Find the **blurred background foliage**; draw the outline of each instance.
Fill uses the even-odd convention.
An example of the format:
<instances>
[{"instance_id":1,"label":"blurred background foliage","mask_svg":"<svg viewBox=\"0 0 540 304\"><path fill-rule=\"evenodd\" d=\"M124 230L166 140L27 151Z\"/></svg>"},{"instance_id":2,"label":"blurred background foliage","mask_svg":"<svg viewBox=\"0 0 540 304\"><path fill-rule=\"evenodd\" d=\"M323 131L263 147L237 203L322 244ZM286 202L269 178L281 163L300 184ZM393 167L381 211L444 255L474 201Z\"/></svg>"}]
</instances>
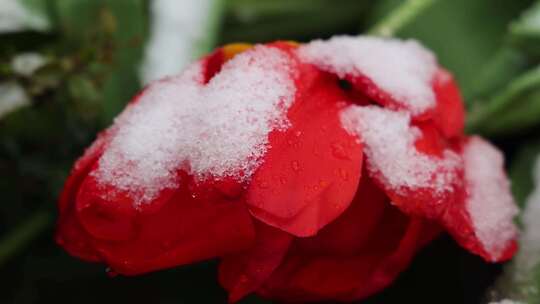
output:
<instances>
[{"instance_id":1,"label":"blurred background foliage","mask_svg":"<svg viewBox=\"0 0 540 304\"><path fill-rule=\"evenodd\" d=\"M115 116L141 87L139 73L151 22L151 3L147 0L0 0L0 191L2 195L0 209L0 303L225 303L226 295L216 282L216 263L212 261L132 278L126 277L108 278L103 265L86 264L70 257L53 243L55 207L58 194L73 162L101 129L109 125ZM418 39L436 52L441 63L457 76L469 112L467 126L469 132L480 133L497 143L506 153L516 197L522 204L533 187L531 168L540 150L540 1L524 0L380 0L210 0L211 6L204 22L215 24L205 34L206 40L194 49L192 56L204 54L216 45L232 42L261 42L279 39L303 41L335 35L368 33ZM501 271L501 266L487 264L460 249L446 236L427 247L391 288L370 299L366 303L398 303L412 301L419 303L481 303L486 300L486 291ZM15 5L29 13L22 17L11 9ZM241 303L267 303L254 296ZM510 290L514 282L505 282Z\"/></svg>"}]
</instances>

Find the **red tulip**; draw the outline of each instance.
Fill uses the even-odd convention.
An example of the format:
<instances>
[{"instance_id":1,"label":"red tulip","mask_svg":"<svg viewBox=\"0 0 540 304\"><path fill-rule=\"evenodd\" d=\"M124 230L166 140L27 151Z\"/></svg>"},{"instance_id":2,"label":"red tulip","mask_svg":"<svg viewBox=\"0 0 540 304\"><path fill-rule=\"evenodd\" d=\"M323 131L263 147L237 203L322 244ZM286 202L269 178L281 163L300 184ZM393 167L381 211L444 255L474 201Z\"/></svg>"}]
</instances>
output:
<instances>
[{"instance_id":1,"label":"red tulip","mask_svg":"<svg viewBox=\"0 0 540 304\"><path fill-rule=\"evenodd\" d=\"M337 37L326 41L315 41L304 45L282 42L254 46L240 45L225 46L190 67L179 76L164 79L148 86L127 107L108 130L104 131L76 164L67 181L59 203L58 243L73 255L89 261L102 262L119 274L134 275L217 257L221 259L220 282L229 292L233 302L252 292L267 298L289 301L353 300L364 298L388 286L408 265L416 253L446 229L463 247L491 262L509 260L516 250L515 207L503 168L503 157L498 150L479 137L467 137L463 132L464 111L460 93L450 73L439 66L434 56L416 42L374 38Z\"/></svg>"}]
</instances>

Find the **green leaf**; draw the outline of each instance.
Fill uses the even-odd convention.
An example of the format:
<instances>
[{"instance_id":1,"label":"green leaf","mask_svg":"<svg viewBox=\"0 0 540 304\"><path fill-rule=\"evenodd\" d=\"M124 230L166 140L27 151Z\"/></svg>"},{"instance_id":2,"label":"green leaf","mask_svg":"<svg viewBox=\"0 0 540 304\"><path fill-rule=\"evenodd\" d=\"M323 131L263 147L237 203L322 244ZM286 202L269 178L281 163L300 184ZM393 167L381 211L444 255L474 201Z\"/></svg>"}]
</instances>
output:
<instances>
[{"instance_id":1,"label":"green leaf","mask_svg":"<svg viewBox=\"0 0 540 304\"><path fill-rule=\"evenodd\" d=\"M519 19L512 23L509 30L511 41L521 48L528 52L537 56L540 55L540 2L538 1L523 13Z\"/></svg>"},{"instance_id":2,"label":"green leaf","mask_svg":"<svg viewBox=\"0 0 540 304\"><path fill-rule=\"evenodd\" d=\"M470 99L470 104L475 107L477 103L484 101L488 98L498 93L498 92L515 78L527 70L529 62L526 57L522 52L510 47L502 47L492 56L478 73L476 78L472 80L471 87L468 93L469 96L474 96L474 100Z\"/></svg>"},{"instance_id":3,"label":"green leaf","mask_svg":"<svg viewBox=\"0 0 540 304\"><path fill-rule=\"evenodd\" d=\"M52 221L52 216L47 212L38 212L26 220L17 227L11 231L10 231L0 239L0 266L7 262L9 258L10 258L21 250L30 242L40 234Z\"/></svg>"},{"instance_id":4,"label":"green leaf","mask_svg":"<svg viewBox=\"0 0 540 304\"><path fill-rule=\"evenodd\" d=\"M434 5L437 0L406 0L392 11L385 17L380 20L369 32L371 35L393 36L409 23L416 18L428 8L433 5Z\"/></svg>"},{"instance_id":5,"label":"green leaf","mask_svg":"<svg viewBox=\"0 0 540 304\"><path fill-rule=\"evenodd\" d=\"M534 180L532 170L534 168L535 162L540 152L540 142L526 142L518 152L516 156L513 159L509 173L511 181L512 192L516 200L521 207L524 206L527 196L531 193L534 188Z\"/></svg>"},{"instance_id":6,"label":"green leaf","mask_svg":"<svg viewBox=\"0 0 540 304\"><path fill-rule=\"evenodd\" d=\"M256 1L234 1L228 6L233 8L228 19L220 40L225 43L242 41L249 42L263 42L275 40L293 40L302 41L330 36L348 29L357 27L359 23L363 21L370 5L370 1L360 0L342 0L338 1L320 0L310 1L306 0L294 1L279 0L273 1L266 0Z\"/></svg>"},{"instance_id":7,"label":"green leaf","mask_svg":"<svg viewBox=\"0 0 540 304\"><path fill-rule=\"evenodd\" d=\"M102 86L103 110L102 121L103 125L109 124L131 98L140 88L140 84L138 76L138 66L143 54L143 48L147 30L146 2L142 0L66 0L57 2L57 12L59 25L70 47L88 56L89 61L96 60L107 68L100 74Z\"/></svg>"},{"instance_id":8,"label":"green leaf","mask_svg":"<svg viewBox=\"0 0 540 304\"><path fill-rule=\"evenodd\" d=\"M535 125L540 122L540 66L525 73L512 81L497 94L490 99L482 103L478 103L471 110L468 116L467 126L469 131L490 135L507 135Z\"/></svg>"}]
</instances>

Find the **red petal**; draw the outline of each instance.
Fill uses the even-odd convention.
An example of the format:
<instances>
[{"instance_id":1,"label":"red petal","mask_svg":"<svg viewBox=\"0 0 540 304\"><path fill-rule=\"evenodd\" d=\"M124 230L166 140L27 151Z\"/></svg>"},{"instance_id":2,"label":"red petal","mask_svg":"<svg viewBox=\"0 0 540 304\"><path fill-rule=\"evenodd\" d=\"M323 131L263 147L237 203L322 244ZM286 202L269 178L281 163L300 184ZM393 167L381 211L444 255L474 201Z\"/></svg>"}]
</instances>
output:
<instances>
[{"instance_id":1,"label":"red petal","mask_svg":"<svg viewBox=\"0 0 540 304\"><path fill-rule=\"evenodd\" d=\"M59 199L59 208L60 212L66 209L71 202L73 202L80 185L92 168L92 167L103 153L104 150L110 139L108 130L97 136L96 140L92 144L76 162L65 184Z\"/></svg>"},{"instance_id":2,"label":"red petal","mask_svg":"<svg viewBox=\"0 0 540 304\"><path fill-rule=\"evenodd\" d=\"M285 131L273 131L269 136L269 150L264 157L264 162L255 173L248 189L247 201L254 216L265 223L277 227L297 236L313 236L317 231L340 215L349 205L354 195L360 176L362 161L362 149L360 144L342 128L339 116L343 104L339 102L346 98L338 88L334 77L324 74L309 66L304 66L300 74L302 78L297 81L297 94L295 102L288 112L288 116L291 126Z\"/></svg>"},{"instance_id":3,"label":"red petal","mask_svg":"<svg viewBox=\"0 0 540 304\"><path fill-rule=\"evenodd\" d=\"M109 139L108 133L104 132L98 136L94 143L87 149L82 157L77 160L65 184L59 200L58 208L60 213L55 237L58 244L66 249L70 254L85 260L94 261L99 261L100 259L97 253L92 247L88 235L81 226L75 215L75 203L77 194L81 185L93 166L101 155Z\"/></svg>"},{"instance_id":4,"label":"red petal","mask_svg":"<svg viewBox=\"0 0 540 304\"><path fill-rule=\"evenodd\" d=\"M461 96L459 89L452 76L449 72L442 68L441 67L436 75L433 86L437 101L437 105L433 121L443 134L446 137L460 137L463 133L465 112Z\"/></svg>"},{"instance_id":5,"label":"red petal","mask_svg":"<svg viewBox=\"0 0 540 304\"><path fill-rule=\"evenodd\" d=\"M258 289L279 265L293 240L293 236L287 233L260 222L256 222L256 241L253 247L245 252L225 257L221 261L219 269L219 278L220 284L229 291L229 302L235 302Z\"/></svg>"},{"instance_id":6,"label":"red petal","mask_svg":"<svg viewBox=\"0 0 540 304\"><path fill-rule=\"evenodd\" d=\"M258 292L264 297L289 302L328 301L349 301L364 298L382 289L391 283L410 262L415 252L439 233L439 227L422 219L409 219L392 206L380 201L382 193L368 182L360 191L353 205L337 220L326 227L315 237L297 240L283 262ZM380 211L371 211L377 203L381 204ZM358 242L354 242L355 236L359 237Z\"/></svg>"},{"instance_id":7,"label":"red petal","mask_svg":"<svg viewBox=\"0 0 540 304\"><path fill-rule=\"evenodd\" d=\"M447 204L452 201L455 189L461 187L460 171L461 167L461 157L452 150L450 144L430 122L421 122L411 125L409 113L397 112L374 106L350 106L343 114L344 123L350 130L355 132L363 143L370 175L387 194L395 205L408 214L435 219L440 217L446 208Z\"/></svg>"},{"instance_id":8,"label":"red petal","mask_svg":"<svg viewBox=\"0 0 540 304\"><path fill-rule=\"evenodd\" d=\"M394 110L402 110L409 111L406 105L399 101L395 99L389 94L383 90L378 87L371 79L361 74L359 76L347 75L346 80L350 81L353 85L355 89L359 90L372 100L376 102L382 106ZM432 110L429 110L421 114L422 117L429 116L431 115Z\"/></svg>"},{"instance_id":9,"label":"red petal","mask_svg":"<svg viewBox=\"0 0 540 304\"><path fill-rule=\"evenodd\" d=\"M150 208L137 208L129 196L118 191L98 185L92 175L88 176L79 193L77 215L88 234L92 236L92 245L107 264L118 274L133 275L165 268L182 265L243 250L252 245L254 233L251 217L244 204L237 200L231 200L214 187L211 182L200 185L194 183L186 174L182 174L181 183L182 187L178 189L162 191Z\"/></svg>"},{"instance_id":10,"label":"red petal","mask_svg":"<svg viewBox=\"0 0 540 304\"><path fill-rule=\"evenodd\" d=\"M465 173L466 189L460 193L460 199L451 205L444 218L444 224L456 240L464 247L472 252L482 256L485 260L494 262L506 260L512 257L517 248L516 238L517 234L517 229L512 219L517 213L517 208L510 192L510 185L504 171L503 154L490 144L479 137L471 137L464 142L463 151L463 156L465 164Z\"/></svg>"},{"instance_id":11,"label":"red petal","mask_svg":"<svg viewBox=\"0 0 540 304\"><path fill-rule=\"evenodd\" d=\"M300 249L315 254L326 255L328 254L333 255L337 254L350 255L362 249L372 236L378 233L377 229L380 222L383 218L388 204L388 199L384 192L379 189L367 175L364 169L364 174L361 180L356 195L349 208L339 217L333 222L320 231L316 236L303 239L297 242Z\"/></svg>"}]
</instances>

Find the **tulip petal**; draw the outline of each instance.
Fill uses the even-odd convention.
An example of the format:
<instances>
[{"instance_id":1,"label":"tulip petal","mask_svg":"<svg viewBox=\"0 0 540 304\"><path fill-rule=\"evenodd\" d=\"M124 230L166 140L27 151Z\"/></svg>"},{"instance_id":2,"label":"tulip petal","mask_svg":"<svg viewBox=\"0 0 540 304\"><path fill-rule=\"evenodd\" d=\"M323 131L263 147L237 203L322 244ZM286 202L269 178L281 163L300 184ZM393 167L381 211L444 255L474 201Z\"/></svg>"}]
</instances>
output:
<instances>
[{"instance_id":1,"label":"tulip petal","mask_svg":"<svg viewBox=\"0 0 540 304\"><path fill-rule=\"evenodd\" d=\"M414 254L441 231L437 225L422 219L410 219L389 204L388 200L380 190L370 182L363 182L353 205L338 219L321 230L317 236L296 240L282 263L258 292L262 297L286 301L300 302L334 300L349 301L366 297L388 286L410 262Z\"/></svg>"},{"instance_id":2,"label":"tulip petal","mask_svg":"<svg viewBox=\"0 0 540 304\"><path fill-rule=\"evenodd\" d=\"M394 204L407 214L435 219L441 216L449 202L453 200L455 189L460 189L460 182L461 158L435 129L428 124L411 125L411 119L409 114L405 112L397 112L374 106L349 106L342 114L342 120L344 125L351 134L356 134L364 145L368 170L370 175L386 193Z\"/></svg>"},{"instance_id":3,"label":"tulip petal","mask_svg":"<svg viewBox=\"0 0 540 304\"><path fill-rule=\"evenodd\" d=\"M87 234L74 215L74 202L81 185L93 166L102 154L109 140L107 131L98 136L94 143L85 151L84 155L77 160L65 184L58 203L59 213L59 218L55 238L58 244L65 248L71 254L84 260L95 261L99 261L100 259L97 253L92 247Z\"/></svg>"},{"instance_id":4,"label":"tulip petal","mask_svg":"<svg viewBox=\"0 0 540 304\"><path fill-rule=\"evenodd\" d=\"M155 202L150 203L151 208L136 208L131 196L116 189L106 189L95 180L92 175L88 176L80 191L77 200L77 217L87 233L92 235L92 245L114 272L126 275L134 275L220 256L244 250L253 244L254 232L251 218L244 204L239 200L232 200L215 187L213 183L197 184L187 174L181 173L181 187L174 190L166 190L159 194ZM194 193L205 193L200 197ZM197 187L206 189L192 189Z\"/></svg>"},{"instance_id":5,"label":"tulip petal","mask_svg":"<svg viewBox=\"0 0 540 304\"><path fill-rule=\"evenodd\" d=\"M219 269L219 278L220 284L229 291L229 302L233 303L258 289L279 265L286 253L294 237L287 233L260 222L256 222L256 241L253 247L244 253L236 254L224 257L221 261Z\"/></svg>"},{"instance_id":6,"label":"tulip petal","mask_svg":"<svg viewBox=\"0 0 540 304\"><path fill-rule=\"evenodd\" d=\"M475 135L465 141L463 149L463 157L465 164L465 173L466 189L462 193L462 199L451 205L444 218L445 226L459 243L468 250L481 256L488 261L495 262L507 260L512 257L517 248L516 238L518 230L513 221L518 211L510 191L510 184L504 172L504 161L502 153L486 141Z\"/></svg>"},{"instance_id":7,"label":"tulip petal","mask_svg":"<svg viewBox=\"0 0 540 304\"><path fill-rule=\"evenodd\" d=\"M316 236L302 239L298 245L301 249L311 253L323 255L334 255L338 254L347 255L351 255L362 249L372 236L378 234L379 222L384 219L385 211L388 207L388 198L384 192L370 179L364 170L358 189L350 206L340 217L320 231Z\"/></svg>"},{"instance_id":8,"label":"tulip petal","mask_svg":"<svg viewBox=\"0 0 540 304\"><path fill-rule=\"evenodd\" d=\"M435 93L437 101L433 122L437 126L444 136L449 138L462 136L460 135L463 134L465 113L460 91L452 75L444 69L440 68L437 73L434 80L433 89Z\"/></svg>"},{"instance_id":9,"label":"tulip petal","mask_svg":"<svg viewBox=\"0 0 540 304\"><path fill-rule=\"evenodd\" d=\"M247 202L253 215L261 221L297 236L313 236L317 231L340 215L349 205L354 195L360 176L362 161L362 148L355 138L347 133L340 124L339 114L344 105L340 102L346 98L337 86L335 77L320 72L312 67L304 66L305 70L300 73L300 79L297 83L297 98L287 114L291 125L286 131L272 131L269 136L269 149L263 159L263 163L255 173L247 193Z\"/></svg>"}]
</instances>

